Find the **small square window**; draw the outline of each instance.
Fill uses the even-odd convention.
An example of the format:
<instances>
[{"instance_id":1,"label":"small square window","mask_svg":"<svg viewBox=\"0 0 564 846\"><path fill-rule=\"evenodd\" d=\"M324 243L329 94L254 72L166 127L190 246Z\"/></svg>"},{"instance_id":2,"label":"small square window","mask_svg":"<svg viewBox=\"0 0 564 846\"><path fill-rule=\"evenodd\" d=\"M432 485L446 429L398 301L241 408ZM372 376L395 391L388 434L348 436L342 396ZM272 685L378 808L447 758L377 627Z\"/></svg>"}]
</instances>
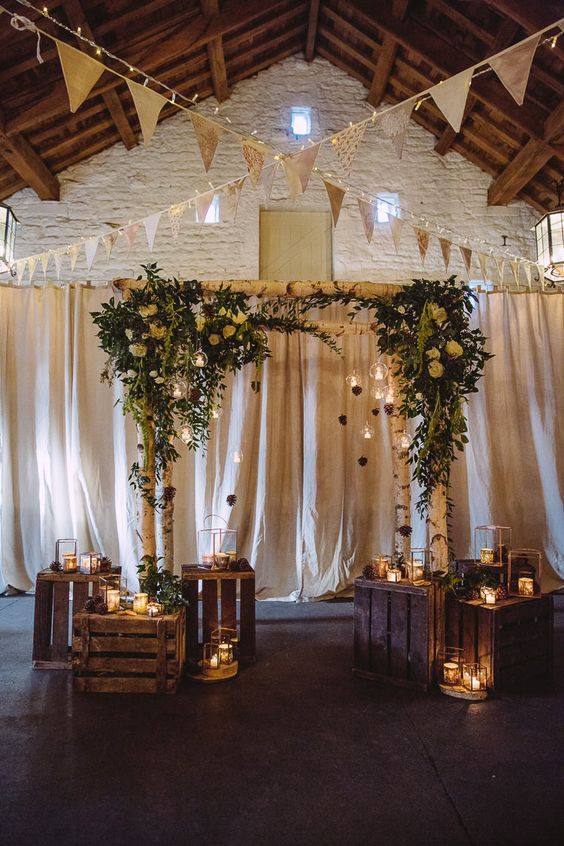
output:
<instances>
[{"instance_id":1,"label":"small square window","mask_svg":"<svg viewBox=\"0 0 564 846\"><path fill-rule=\"evenodd\" d=\"M209 207L204 220L204 224L216 224L220 223L220 198L219 194L215 194L213 199ZM198 215L196 211L197 222L199 222Z\"/></svg>"},{"instance_id":2,"label":"small square window","mask_svg":"<svg viewBox=\"0 0 564 846\"><path fill-rule=\"evenodd\" d=\"M291 130L295 136L309 136L311 133L311 108L307 107L291 107Z\"/></svg>"},{"instance_id":3,"label":"small square window","mask_svg":"<svg viewBox=\"0 0 564 846\"><path fill-rule=\"evenodd\" d=\"M398 217L400 212L399 195L396 193L381 193L377 195L376 206L376 223L387 223L390 214Z\"/></svg>"}]
</instances>

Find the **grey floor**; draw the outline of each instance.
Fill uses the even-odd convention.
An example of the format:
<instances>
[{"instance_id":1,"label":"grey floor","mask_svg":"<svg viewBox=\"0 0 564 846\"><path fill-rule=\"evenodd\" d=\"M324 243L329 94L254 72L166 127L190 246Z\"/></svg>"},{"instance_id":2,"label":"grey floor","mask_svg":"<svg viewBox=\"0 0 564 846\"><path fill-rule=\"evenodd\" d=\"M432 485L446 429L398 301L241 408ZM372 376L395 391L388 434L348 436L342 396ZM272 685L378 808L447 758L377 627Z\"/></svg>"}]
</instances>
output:
<instances>
[{"instance_id":1,"label":"grey floor","mask_svg":"<svg viewBox=\"0 0 564 846\"><path fill-rule=\"evenodd\" d=\"M351 673L352 603L258 604L258 662L233 681L210 687L187 683L176 697L72 695L69 673L30 670L33 597L0 600L0 844L199 844L212 846L299 844L446 844L564 844L563 764L564 760L564 597L557 597L555 687L534 693L505 695L482 704L467 704L435 694L425 695L353 678Z\"/></svg>"}]
</instances>

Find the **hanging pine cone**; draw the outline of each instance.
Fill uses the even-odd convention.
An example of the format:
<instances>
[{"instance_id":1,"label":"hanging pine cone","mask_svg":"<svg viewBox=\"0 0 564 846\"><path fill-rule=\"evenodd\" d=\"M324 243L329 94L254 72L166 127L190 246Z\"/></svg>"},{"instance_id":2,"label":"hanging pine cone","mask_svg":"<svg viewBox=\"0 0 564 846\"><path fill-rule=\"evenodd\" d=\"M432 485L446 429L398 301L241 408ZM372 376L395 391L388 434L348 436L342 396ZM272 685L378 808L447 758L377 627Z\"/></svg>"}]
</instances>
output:
<instances>
[{"instance_id":1,"label":"hanging pine cone","mask_svg":"<svg viewBox=\"0 0 564 846\"><path fill-rule=\"evenodd\" d=\"M373 408L371 411L371 414L374 416L378 416L380 412L381 411L377 408Z\"/></svg>"},{"instance_id":2,"label":"hanging pine cone","mask_svg":"<svg viewBox=\"0 0 564 846\"><path fill-rule=\"evenodd\" d=\"M394 407L393 403L385 403L384 406L384 410L386 414L386 415L391 416L394 412Z\"/></svg>"},{"instance_id":3,"label":"hanging pine cone","mask_svg":"<svg viewBox=\"0 0 564 846\"><path fill-rule=\"evenodd\" d=\"M412 533L412 527L406 524L401 526L400 526L397 531L403 537L409 537Z\"/></svg>"},{"instance_id":4,"label":"hanging pine cone","mask_svg":"<svg viewBox=\"0 0 564 846\"><path fill-rule=\"evenodd\" d=\"M176 493L176 488L173 486L167 486L163 488L162 498L165 503L169 503L173 501Z\"/></svg>"},{"instance_id":5,"label":"hanging pine cone","mask_svg":"<svg viewBox=\"0 0 564 846\"><path fill-rule=\"evenodd\" d=\"M112 566L112 559L107 556L102 556L100 560L100 572L107 572L111 570Z\"/></svg>"},{"instance_id":6,"label":"hanging pine cone","mask_svg":"<svg viewBox=\"0 0 564 846\"><path fill-rule=\"evenodd\" d=\"M54 560L50 564L50 570L57 572L62 571L62 566L59 562Z\"/></svg>"},{"instance_id":7,"label":"hanging pine cone","mask_svg":"<svg viewBox=\"0 0 564 846\"><path fill-rule=\"evenodd\" d=\"M339 415L338 420L340 424L340 425L344 426L347 425L347 416L343 414L341 415Z\"/></svg>"},{"instance_id":8,"label":"hanging pine cone","mask_svg":"<svg viewBox=\"0 0 564 846\"><path fill-rule=\"evenodd\" d=\"M496 601L503 601L508 599L508 591L504 585L499 585L496 590Z\"/></svg>"},{"instance_id":9,"label":"hanging pine cone","mask_svg":"<svg viewBox=\"0 0 564 846\"><path fill-rule=\"evenodd\" d=\"M353 386L351 390L352 390L353 395L358 396L362 393L362 387L358 385L354 385L356 386Z\"/></svg>"},{"instance_id":10,"label":"hanging pine cone","mask_svg":"<svg viewBox=\"0 0 564 846\"><path fill-rule=\"evenodd\" d=\"M237 496L235 494L231 494L227 496L226 501L229 506L232 507L236 504L237 500Z\"/></svg>"},{"instance_id":11,"label":"hanging pine cone","mask_svg":"<svg viewBox=\"0 0 564 846\"><path fill-rule=\"evenodd\" d=\"M368 460L365 456L361 456L358 460L358 464L363 467L367 465Z\"/></svg>"},{"instance_id":12,"label":"hanging pine cone","mask_svg":"<svg viewBox=\"0 0 564 846\"><path fill-rule=\"evenodd\" d=\"M376 577L376 573L375 569L373 565L369 563L363 568L362 575L363 578L369 580L374 580Z\"/></svg>"}]
</instances>

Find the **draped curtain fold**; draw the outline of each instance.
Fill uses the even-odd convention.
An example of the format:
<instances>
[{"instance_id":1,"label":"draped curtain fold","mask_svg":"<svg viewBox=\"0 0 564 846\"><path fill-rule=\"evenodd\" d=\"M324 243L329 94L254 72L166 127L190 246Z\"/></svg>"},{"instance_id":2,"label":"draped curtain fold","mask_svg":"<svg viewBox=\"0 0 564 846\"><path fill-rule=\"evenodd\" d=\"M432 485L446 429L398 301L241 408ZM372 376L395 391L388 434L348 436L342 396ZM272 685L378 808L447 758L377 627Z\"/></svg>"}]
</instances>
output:
<instances>
[{"instance_id":1,"label":"draped curtain fold","mask_svg":"<svg viewBox=\"0 0 564 846\"><path fill-rule=\"evenodd\" d=\"M238 550L256 566L258 597L309 600L349 590L371 552L389 551L394 545L391 446L388 418L369 394L368 368L377 353L373 337L345 336L342 360L317 340L297 334L271 337L273 357L264 365L260 394L251 393L249 368L229 381L221 418L213 423L207 452L194 455L179 444L183 456L176 466L175 564L196 561L197 532L208 513L238 529ZM134 577L137 552L134 497L127 480L130 463L136 458L134 426L121 412L119 383L111 387L99 381L105 355L99 350L90 315L110 293L104 289L46 287L35 289L0 288L0 556L3 581L25 590L32 586L36 573L52 560L56 537L78 537L80 549L100 548ZM469 446L454 468L452 494L456 505L451 533L455 552L461 557L471 556L473 525L494 522L513 526L513 545L540 548L550 563L544 587L558 587L564 577L563 451L562 400L564 393L564 296L535 293L515 296L504 294L481 295L473 319L489 338L488 348L496 354L468 408ZM353 366L364 375L363 393L355 398L344 381ZM414 513L414 545L423 545L425 528ZM324 320L343 320L345 310L336 306L324 313ZM366 420L375 428L375 438L365 441L360 434ZM226 504L228 494L237 494L233 509ZM243 452L243 462L233 463L233 452ZM339 425L338 415L347 414L347 426ZM363 468L357 461L363 454L369 461Z\"/></svg>"}]
</instances>

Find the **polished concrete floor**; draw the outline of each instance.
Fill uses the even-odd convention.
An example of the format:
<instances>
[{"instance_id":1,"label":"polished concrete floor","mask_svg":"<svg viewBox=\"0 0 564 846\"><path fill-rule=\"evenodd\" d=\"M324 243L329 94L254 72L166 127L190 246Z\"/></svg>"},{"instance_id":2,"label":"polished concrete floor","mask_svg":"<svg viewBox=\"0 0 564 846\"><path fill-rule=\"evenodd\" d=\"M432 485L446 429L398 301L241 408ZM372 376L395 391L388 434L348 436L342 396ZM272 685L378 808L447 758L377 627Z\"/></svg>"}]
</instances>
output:
<instances>
[{"instance_id":1,"label":"polished concrete floor","mask_svg":"<svg viewBox=\"0 0 564 846\"><path fill-rule=\"evenodd\" d=\"M206 687L187 682L176 697L73 695L68 672L30 670L33 597L0 599L0 844L32 844L179 844L273 846L436 844L513 844L564 844L564 597L556 598L556 685L547 691L502 696L480 704L468 704L435 694L425 695L353 678L351 673L352 603L258 604L258 663L227 684Z\"/></svg>"}]
</instances>

